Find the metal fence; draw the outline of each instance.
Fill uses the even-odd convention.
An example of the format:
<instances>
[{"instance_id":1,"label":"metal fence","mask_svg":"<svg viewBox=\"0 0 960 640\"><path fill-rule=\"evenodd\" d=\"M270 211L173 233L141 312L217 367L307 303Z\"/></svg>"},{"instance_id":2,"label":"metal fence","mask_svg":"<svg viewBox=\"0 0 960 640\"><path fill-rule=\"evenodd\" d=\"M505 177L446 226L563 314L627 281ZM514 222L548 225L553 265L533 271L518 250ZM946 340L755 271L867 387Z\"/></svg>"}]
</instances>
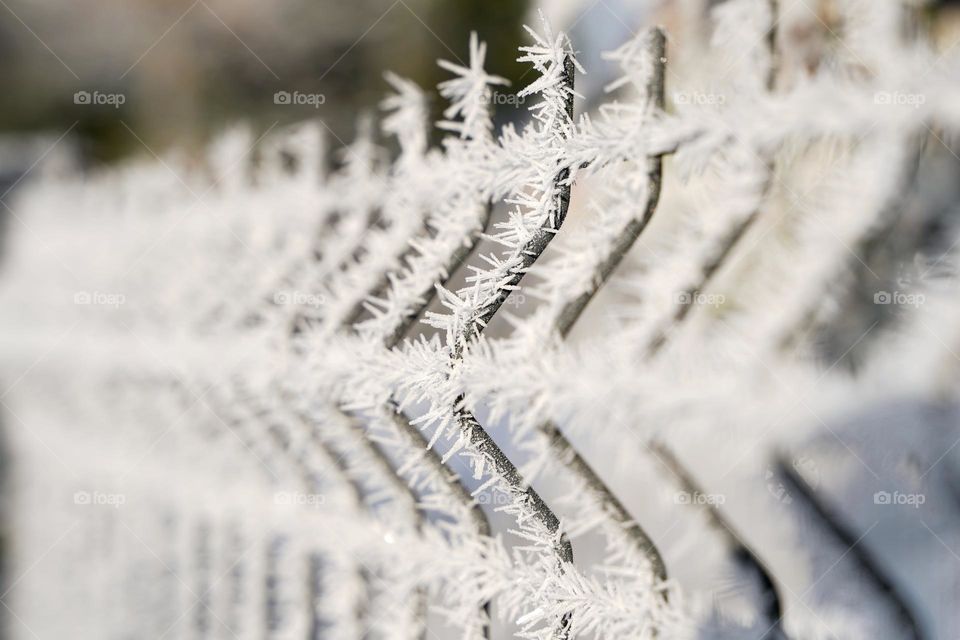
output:
<instances>
[{"instance_id":1,"label":"metal fence","mask_svg":"<svg viewBox=\"0 0 960 640\"><path fill-rule=\"evenodd\" d=\"M842 30L790 70L782 6L763 0L730 0L716 7L708 56L710 86L690 87L672 78L667 34L651 28L608 55L623 73L592 115L575 113L576 56L571 42L545 25L520 52L537 78L515 93L483 69L485 46L474 37L468 66L443 63L453 77L438 88L447 101L442 148L428 147L426 93L394 75L381 129L398 144L390 160L367 119L328 171L322 123L269 131L258 138L239 128L217 140L200 170L171 155L89 176L36 180L18 197L4 292L8 389L2 398L11 442L7 506L7 627L12 637L170 638L591 637L614 638L938 638L957 630L949 595L960 589L954 410L956 304L952 299L953 207L926 177L954 175L952 133L960 123L956 61L904 27L915 13L897 3L840 2ZM529 123L494 134L489 111L499 94L530 107Z\"/></svg>"}]
</instances>

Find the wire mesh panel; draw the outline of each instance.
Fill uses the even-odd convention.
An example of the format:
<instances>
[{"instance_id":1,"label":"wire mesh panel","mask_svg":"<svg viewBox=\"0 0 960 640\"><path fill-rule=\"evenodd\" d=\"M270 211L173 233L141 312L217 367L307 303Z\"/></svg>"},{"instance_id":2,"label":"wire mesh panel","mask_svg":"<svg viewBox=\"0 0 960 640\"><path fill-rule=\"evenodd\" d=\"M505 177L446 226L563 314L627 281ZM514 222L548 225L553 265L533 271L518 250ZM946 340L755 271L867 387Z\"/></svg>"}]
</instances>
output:
<instances>
[{"instance_id":1,"label":"wire mesh panel","mask_svg":"<svg viewBox=\"0 0 960 640\"><path fill-rule=\"evenodd\" d=\"M602 104L578 113L576 77L584 73L572 41L543 21L520 51L530 82L518 89L484 70L486 46L474 35L466 64L444 63L442 145L429 146L428 93L393 73L378 136L373 119L360 118L355 141L328 155L324 125L311 121L256 137L245 128L231 129L210 146L201 171L183 172L175 157L132 163L94 174L33 181L19 196L3 289L7 391L2 397L8 439L4 546L8 634L20 638L944 638L956 633L960 562L955 393L957 348L953 209L926 177L955 175L953 135L960 123L957 57L930 49L913 6L840 1L831 41L807 43L785 8L770 0L727 0L714 8L701 40L675 44L663 28L649 28L605 55L620 71ZM507 90L530 110L526 123L494 130L492 96ZM703 70L672 61L692 46L705 50Z\"/></svg>"}]
</instances>

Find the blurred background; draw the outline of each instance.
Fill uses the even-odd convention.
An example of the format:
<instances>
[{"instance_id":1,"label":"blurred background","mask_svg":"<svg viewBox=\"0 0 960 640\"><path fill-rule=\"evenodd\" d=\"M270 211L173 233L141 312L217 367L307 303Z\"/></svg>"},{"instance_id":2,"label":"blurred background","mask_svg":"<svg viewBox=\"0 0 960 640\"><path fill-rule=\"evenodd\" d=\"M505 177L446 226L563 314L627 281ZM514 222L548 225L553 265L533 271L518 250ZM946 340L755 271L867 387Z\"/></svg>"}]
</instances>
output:
<instances>
[{"instance_id":1,"label":"blurred background","mask_svg":"<svg viewBox=\"0 0 960 640\"><path fill-rule=\"evenodd\" d=\"M515 60L517 43L523 40L521 25L532 9L528 0L481 1L405 0L288 0L266 3L249 0L95 0L79 3L62 0L6 0L0 10L0 50L4 59L0 79L6 89L0 109L0 127L6 136L33 133L57 136L68 130L84 162L104 162L132 153L175 146L195 148L231 119L251 120L263 127L320 116L340 138L349 139L357 112L375 107L385 92L382 71L391 70L426 87L433 87L446 76L435 62L440 58L458 62L466 60L469 32L474 29L489 45L488 70L517 82L525 70ZM300 104L276 104L277 91L323 97ZM77 92L118 97L98 104L76 104Z\"/></svg>"},{"instance_id":2,"label":"blurred background","mask_svg":"<svg viewBox=\"0 0 960 640\"><path fill-rule=\"evenodd\" d=\"M358 112L374 109L385 92L382 73L389 69L430 89L447 76L436 60L465 61L469 33L474 30L489 46L486 69L518 85L527 69L516 61L518 43L527 42L521 27L542 9L557 26L571 32L590 75L583 79L589 91L598 91L604 78L598 52L624 41L654 12L668 28L719 3L714 0L659 2L652 0L350 0L284 0L268 3L245 0L89 0L81 4L64 0L3 0L0 10L0 81L6 89L0 105L0 180L8 180L57 140L68 142L60 152L84 164L108 162L133 153L161 153L169 148L196 149L227 123L241 119L265 128L313 117L321 118L339 139L350 140ZM938 32L948 39L956 20L951 1L927 3ZM829 25L833 11L829 0L811 0L806 4ZM515 104L497 104L497 120L502 123L523 116ZM277 92L301 95L278 105ZM434 115L439 115L440 103L433 102Z\"/></svg>"}]
</instances>

